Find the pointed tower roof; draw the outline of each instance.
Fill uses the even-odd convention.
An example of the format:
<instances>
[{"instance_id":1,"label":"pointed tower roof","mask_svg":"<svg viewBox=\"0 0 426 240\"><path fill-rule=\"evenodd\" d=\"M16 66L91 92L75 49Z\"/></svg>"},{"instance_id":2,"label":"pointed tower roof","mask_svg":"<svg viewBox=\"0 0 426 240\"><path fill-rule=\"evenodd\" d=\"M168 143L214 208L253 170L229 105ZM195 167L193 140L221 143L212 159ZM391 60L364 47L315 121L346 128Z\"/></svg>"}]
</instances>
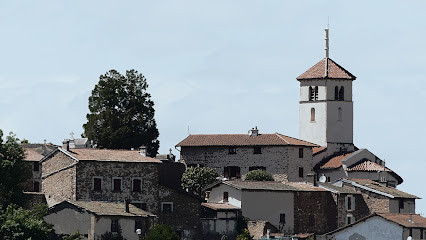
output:
<instances>
[{"instance_id":1,"label":"pointed tower roof","mask_svg":"<svg viewBox=\"0 0 426 240\"><path fill-rule=\"evenodd\" d=\"M355 76L335 62L332 59L328 58L324 58L312 67L310 68L298 77L295 79L299 80L320 79L338 79L355 80L356 78Z\"/></svg>"}]
</instances>

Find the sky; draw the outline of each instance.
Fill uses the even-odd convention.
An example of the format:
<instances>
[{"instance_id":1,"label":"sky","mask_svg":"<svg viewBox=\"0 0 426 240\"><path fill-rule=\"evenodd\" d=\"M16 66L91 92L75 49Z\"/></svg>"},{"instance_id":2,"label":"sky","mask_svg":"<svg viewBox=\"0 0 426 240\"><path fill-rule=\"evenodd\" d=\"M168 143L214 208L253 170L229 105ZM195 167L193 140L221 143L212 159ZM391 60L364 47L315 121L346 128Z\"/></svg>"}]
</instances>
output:
<instances>
[{"instance_id":1,"label":"sky","mask_svg":"<svg viewBox=\"0 0 426 240\"><path fill-rule=\"evenodd\" d=\"M360 148L366 148L385 161L387 166L398 173L405 181L397 188L426 199L425 175L426 163L422 148L426 146L426 129L423 121L426 117L426 30L425 1L358 1L213 0L104 1L60 0L23 1L2 1L0 9L0 126L4 133L12 131L21 139L27 139L32 143L42 143L44 139L58 145L73 132L77 136L81 135L88 111L88 98L101 75L113 68L124 74L127 69L135 69L146 76L156 111L155 117L160 134L160 153L166 153L171 149L178 155L175 145L189 134L244 133L256 125L262 133L279 133L298 138L298 117L299 83L295 78L324 57L324 29L329 21L330 35L330 57L357 77L353 84L354 116L354 143ZM416 200L416 211L426 216L426 200Z\"/></svg>"}]
</instances>

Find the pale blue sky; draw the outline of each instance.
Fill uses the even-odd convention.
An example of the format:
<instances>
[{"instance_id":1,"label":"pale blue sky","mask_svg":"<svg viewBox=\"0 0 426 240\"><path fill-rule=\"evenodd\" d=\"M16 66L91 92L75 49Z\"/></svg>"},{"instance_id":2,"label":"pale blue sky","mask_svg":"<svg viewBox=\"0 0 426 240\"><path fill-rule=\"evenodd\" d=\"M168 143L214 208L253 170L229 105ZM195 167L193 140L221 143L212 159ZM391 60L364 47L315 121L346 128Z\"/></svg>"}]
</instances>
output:
<instances>
[{"instance_id":1,"label":"pale blue sky","mask_svg":"<svg viewBox=\"0 0 426 240\"><path fill-rule=\"evenodd\" d=\"M48 141L58 144L72 132L81 135L87 109L88 98L100 75L111 69L116 69L121 72L133 68L146 75L155 106L161 144L160 152L166 152L188 135L188 125L191 133L246 133L251 127L258 126L261 133L277 132L298 138L298 114L299 84L295 78L324 57L324 29L330 17L330 57L358 77L354 84L354 141L358 147L368 149L387 162L387 166L399 173L406 181L398 188L426 199L424 149L426 132L423 121L426 117L426 26L426 1L318 1L248 0L232 1L228 0L140 1L28 1L3 1L0 5L0 128L5 132L14 131L19 138L25 138L32 142ZM426 214L426 200L418 200L417 211Z\"/></svg>"}]
</instances>

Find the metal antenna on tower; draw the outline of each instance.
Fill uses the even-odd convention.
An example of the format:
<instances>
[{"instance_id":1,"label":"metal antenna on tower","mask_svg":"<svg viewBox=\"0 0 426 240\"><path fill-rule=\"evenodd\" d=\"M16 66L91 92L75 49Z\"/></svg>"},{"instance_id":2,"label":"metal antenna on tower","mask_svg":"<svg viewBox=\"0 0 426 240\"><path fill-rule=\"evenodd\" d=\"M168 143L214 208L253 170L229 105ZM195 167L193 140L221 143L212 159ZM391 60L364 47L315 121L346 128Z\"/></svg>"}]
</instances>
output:
<instances>
[{"instance_id":1,"label":"metal antenna on tower","mask_svg":"<svg viewBox=\"0 0 426 240\"><path fill-rule=\"evenodd\" d=\"M328 25L326 29L325 27L325 57L328 58L329 58L329 30Z\"/></svg>"}]
</instances>

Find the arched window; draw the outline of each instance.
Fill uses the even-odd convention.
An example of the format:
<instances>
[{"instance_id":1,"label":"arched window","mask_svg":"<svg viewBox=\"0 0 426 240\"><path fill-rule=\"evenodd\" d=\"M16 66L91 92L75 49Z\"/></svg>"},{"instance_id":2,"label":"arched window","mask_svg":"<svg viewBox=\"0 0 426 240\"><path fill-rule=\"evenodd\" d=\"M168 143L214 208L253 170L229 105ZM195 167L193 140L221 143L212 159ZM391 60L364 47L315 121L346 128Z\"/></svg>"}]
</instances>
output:
<instances>
[{"instance_id":1,"label":"arched window","mask_svg":"<svg viewBox=\"0 0 426 240\"><path fill-rule=\"evenodd\" d=\"M338 121L342 121L342 109L340 106L338 109Z\"/></svg>"},{"instance_id":2,"label":"arched window","mask_svg":"<svg viewBox=\"0 0 426 240\"><path fill-rule=\"evenodd\" d=\"M344 101L344 87L342 86L339 91L339 101Z\"/></svg>"},{"instance_id":3,"label":"arched window","mask_svg":"<svg viewBox=\"0 0 426 240\"><path fill-rule=\"evenodd\" d=\"M314 92L312 87L310 85L309 90L309 101L313 101L314 96Z\"/></svg>"},{"instance_id":4,"label":"arched window","mask_svg":"<svg viewBox=\"0 0 426 240\"><path fill-rule=\"evenodd\" d=\"M339 93L338 86L335 86L335 96L334 100L339 100Z\"/></svg>"},{"instance_id":5,"label":"arched window","mask_svg":"<svg viewBox=\"0 0 426 240\"><path fill-rule=\"evenodd\" d=\"M314 122L315 120L315 108L311 108L311 122Z\"/></svg>"},{"instance_id":6,"label":"arched window","mask_svg":"<svg viewBox=\"0 0 426 240\"><path fill-rule=\"evenodd\" d=\"M315 86L314 91L314 100L318 100L318 86Z\"/></svg>"}]
</instances>

